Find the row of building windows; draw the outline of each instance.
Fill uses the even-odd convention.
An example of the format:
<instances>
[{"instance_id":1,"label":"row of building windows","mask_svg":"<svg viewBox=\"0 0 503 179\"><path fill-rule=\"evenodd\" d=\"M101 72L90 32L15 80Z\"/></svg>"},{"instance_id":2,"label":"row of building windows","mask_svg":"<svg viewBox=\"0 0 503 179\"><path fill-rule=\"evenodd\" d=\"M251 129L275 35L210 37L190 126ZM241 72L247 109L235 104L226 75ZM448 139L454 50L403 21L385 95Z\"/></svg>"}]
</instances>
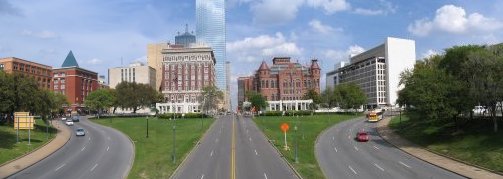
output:
<instances>
[{"instance_id":1,"label":"row of building windows","mask_svg":"<svg viewBox=\"0 0 503 179\"><path fill-rule=\"evenodd\" d=\"M30 65L28 64L18 63L14 62L13 65L13 70L20 71L29 72L33 74L43 75L48 76L50 75L51 70L42 68L35 66Z\"/></svg>"}]
</instances>

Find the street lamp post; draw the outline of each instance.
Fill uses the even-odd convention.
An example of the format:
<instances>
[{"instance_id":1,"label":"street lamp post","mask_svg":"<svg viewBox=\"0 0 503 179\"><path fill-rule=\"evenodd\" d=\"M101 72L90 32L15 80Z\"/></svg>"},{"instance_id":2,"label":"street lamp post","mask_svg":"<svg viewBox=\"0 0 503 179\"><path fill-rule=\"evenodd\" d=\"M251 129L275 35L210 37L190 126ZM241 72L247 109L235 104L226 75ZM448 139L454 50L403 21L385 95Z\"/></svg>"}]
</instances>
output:
<instances>
[{"instance_id":1,"label":"street lamp post","mask_svg":"<svg viewBox=\"0 0 503 179\"><path fill-rule=\"evenodd\" d=\"M399 121L400 129L402 129L401 118L401 106L399 109Z\"/></svg>"},{"instance_id":2,"label":"street lamp post","mask_svg":"<svg viewBox=\"0 0 503 179\"><path fill-rule=\"evenodd\" d=\"M149 117L147 115L146 120L147 128L146 133L147 131L146 135L146 138L149 138L149 125L148 121Z\"/></svg>"},{"instance_id":3,"label":"street lamp post","mask_svg":"<svg viewBox=\"0 0 503 179\"><path fill-rule=\"evenodd\" d=\"M175 155L176 149L176 124L175 120L173 120L174 124L172 128L173 132L173 147L172 154L173 164L175 164L176 160L176 153Z\"/></svg>"},{"instance_id":4,"label":"street lamp post","mask_svg":"<svg viewBox=\"0 0 503 179\"><path fill-rule=\"evenodd\" d=\"M294 128L295 134L295 163L298 163L298 141L297 130L297 126L296 124Z\"/></svg>"}]
</instances>

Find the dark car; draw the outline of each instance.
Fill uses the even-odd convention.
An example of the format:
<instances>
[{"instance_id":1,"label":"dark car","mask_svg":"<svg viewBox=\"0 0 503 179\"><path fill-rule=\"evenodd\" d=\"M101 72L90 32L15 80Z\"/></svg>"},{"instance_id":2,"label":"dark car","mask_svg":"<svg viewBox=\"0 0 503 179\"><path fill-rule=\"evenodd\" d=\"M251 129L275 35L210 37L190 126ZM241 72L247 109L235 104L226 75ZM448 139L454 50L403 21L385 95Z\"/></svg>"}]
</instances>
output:
<instances>
[{"instance_id":1,"label":"dark car","mask_svg":"<svg viewBox=\"0 0 503 179\"><path fill-rule=\"evenodd\" d=\"M75 122L79 122L80 121L80 117L78 116L72 116L72 121Z\"/></svg>"},{"instance_id":2,"label":"dark car","mask_svg":"<svg viewBox=\"0 0 503 179\"><path fill-rule=\"evenodd\" d=\"M368 133L364 131L361 131L357 133L356 140L360 142L365 142L369 141L369 137Z\"/></svg>"}]
</instances>

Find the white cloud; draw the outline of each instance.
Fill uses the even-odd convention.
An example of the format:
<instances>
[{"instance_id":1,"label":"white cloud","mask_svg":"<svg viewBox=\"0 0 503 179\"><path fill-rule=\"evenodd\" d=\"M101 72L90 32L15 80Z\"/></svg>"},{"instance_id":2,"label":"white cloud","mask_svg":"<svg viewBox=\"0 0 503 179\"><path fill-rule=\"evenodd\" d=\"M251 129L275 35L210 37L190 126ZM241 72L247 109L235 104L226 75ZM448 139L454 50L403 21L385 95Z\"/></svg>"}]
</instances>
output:
<instances>
[{"instance_id":1,"label":"white cloud","mask_svg":"<svg viewBox=\"0 0 503 179\"><path fill-rule=\"evenodd\" d=\"M281 24L293 20L295 18L300 7L304 2L304 0L262 0L261 2L255 3L251 5L251 9L254 15L254 22L262 24Z\"/></svg>"},{"instance_id":2,"label":"white cloud","mask_svg":"<svg viewBox=\"0 0 503 179\"><path fill-rule=\"evenodd\" d=\"M231 42L227 44L227 50L231 59L235 59L241 61L254 62L266 57L281 56L298 56L302 54L302 49L298 47L296 43L289 41L284 37L282 33L278 32L273 36L266 35L262 35L255 37L248 37L242 40Z\"/></svg>"},{"instance_id":3,"label":"white cloud","mask_svg":"<svg viewBox=\"0 0 503 179\"><path fill-rule=\"evenodd\" d=\"M384 15L391 14L396 12L396 6L391 3L391 2L384 0L380 0L380 5L379 3L380 8L376 9L358 8L357 7L354 11L355 14L366 15Z\"/></svg>"},{"instance_id":4,"label":"white cloud","mask_svg":"<svg viewBox=\"0 0 503 179\"><path fill-rule=\"evenodd\" d=\"M489 32L501 29L503 27L503 23L497 19L486 17L478 13L473 13L468 15L463 8L453 5L445 5L438 9L437 9L435 17L431 21L426 18L421 19L417 20L412 24L408 25L408 31L415 35L420 36L425 36L429 35L433 31L440 31L457 34L476 32Z\"/></svg>"},{"instance_id":5,"label":"white cloud","mask_svg":"<svg viewBox=\"0 0 503 179\"><path fill-rule=\"evenodd\" d=\"M44 30L39 32L35 32L28 30L24 30L20 33L23 35L35 37L43 39L48 39L57 38L58 36L55 32Z\"/></svg>"},{"instance_id":6,"label":"white cloud","mask_svg":"<svg viewBox=\"0 0 503 179\"><path fill-rule=\"evenodd\" d=\"M328 25L322 24L319 20L315 19L314 19L310 21L309 24L310 27L317 32L324 33L322 34L327 34L333 32L335 29L332 27Z\"/></svg>"},{"instance_id":7,"label":"white cloud","mask_svg":"<svg viewBox=\"0 0 503 179\"><path fill-rule=\"evenodd\" d=\"M94 65L101 64L103 61L97 58L95 58L88 60L87 63L88 64Z\"/></svg>"},{"instance_id":8,"label":"white cloud","mask_svg":"<svg viewBox=\"0 0 503 179\"><path fill-rule=\"evenodd\" d=\"M348 10L352 9L350 3L346 2L346 0L307 0L307 4L312 7L317 8L323 8L326 14L332 14L336 12Z\"/></svg>"},{"instance_id":9,"label":"white cloud","mask_svg":"<svg viewBox=\"0 0 503 179\"><path fill-rule=\"evenodd\" d=\"M422 56L421 59L428 58L433 56L441 54L439 52L432 49L430 49L428 50L421 55Z\"/></svg>"},{"instance_id":10,"label":"white cloud","mask_svg":"<svg viewBox=\"0 0 503 179\"><path fill-rule=\"evenodd\" d=\"M347 50L334 50L330 49L325 51L323 55L324 55L326 59L337 61L348 61L350 57L357 55L365 51L366 50L362 47L358 45L350 45Z\"/></svg>"}]
</instances>

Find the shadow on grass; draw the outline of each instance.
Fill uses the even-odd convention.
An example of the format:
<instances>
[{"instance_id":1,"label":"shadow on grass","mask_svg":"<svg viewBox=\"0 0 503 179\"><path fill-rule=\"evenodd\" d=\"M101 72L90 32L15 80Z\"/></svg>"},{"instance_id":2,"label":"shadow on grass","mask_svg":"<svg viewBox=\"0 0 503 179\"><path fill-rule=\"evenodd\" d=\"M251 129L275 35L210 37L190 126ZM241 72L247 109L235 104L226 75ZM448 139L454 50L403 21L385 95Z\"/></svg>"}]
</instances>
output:
<instances>
[{"instance_id":1,"label":"shadow on grass","mask_svg":"<svg viewBox=\"0 0 503 179\"><path fill-rule=\"evenodd\" d=\"M4 130L0 130L0 137L1 141L0 144L0 148L7 149L12 149L15 147L16 141L16 134L14 133L9 132ZM3 126L2 124L1 128L6 128L11 126Z\"/></svg>"}]
</instances>

